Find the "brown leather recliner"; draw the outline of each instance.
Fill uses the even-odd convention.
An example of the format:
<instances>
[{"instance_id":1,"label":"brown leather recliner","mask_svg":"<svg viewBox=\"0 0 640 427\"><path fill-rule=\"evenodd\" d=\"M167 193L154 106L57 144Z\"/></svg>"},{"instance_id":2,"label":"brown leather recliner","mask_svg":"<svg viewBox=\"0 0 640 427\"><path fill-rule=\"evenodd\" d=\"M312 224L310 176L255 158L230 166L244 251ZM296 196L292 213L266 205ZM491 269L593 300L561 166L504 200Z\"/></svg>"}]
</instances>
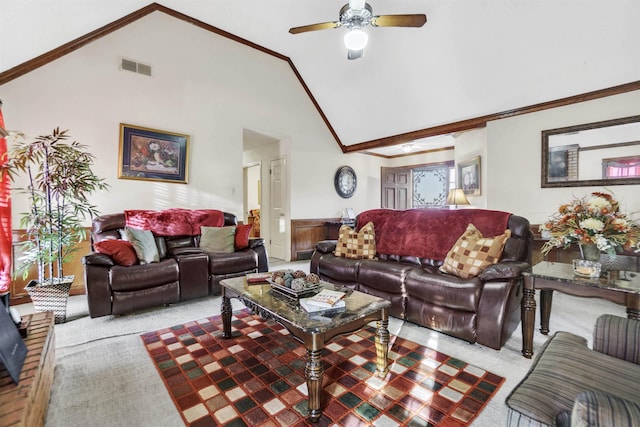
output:
<instances>
[{"instance_id":1,"label":"brown leather recliner","mask_svg":"<svg viewBox=\"0 0 640 427\"><path fill-rule=\"evenodd\" d=\"M220 281L226 278L240 276L252 272L268 272L268 259L263 239L257 238L249 239L249 247L230 253L208 253L199 248L199 235L193 236L155 236L161 262L141 265L123 266L117 265L109 255L93 252L83 257L86 290L88 299L89 313L92 318L111 314L118 315L156 306L169 304L220 293ZM92 221L91 239L92 249L94 243L109 239L120 239L123 234L126 222L124 212L99 216ZM224 226L238 225L235 215L224 212Z\"/></svg>"}]
</instances>

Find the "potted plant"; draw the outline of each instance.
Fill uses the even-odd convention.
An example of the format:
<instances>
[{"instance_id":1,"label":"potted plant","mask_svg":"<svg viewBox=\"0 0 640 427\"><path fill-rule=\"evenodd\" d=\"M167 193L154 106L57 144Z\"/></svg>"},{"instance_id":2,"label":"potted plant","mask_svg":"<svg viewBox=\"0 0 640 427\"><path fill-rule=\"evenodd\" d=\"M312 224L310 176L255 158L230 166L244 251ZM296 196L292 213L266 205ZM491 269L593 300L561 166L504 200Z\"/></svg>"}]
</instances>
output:
<instances>
[{"instance_id":1,"label":"potted plant","mask_svg":"<svg viewBox=\"0 0 640 427\"><path fill-rule=\"evenodd\" d=\"M39 136L32 142L20 141L10 150L7 165L10 178L14 182L19 175L27 174L28 186L15 189L19 192L26 195L29 201L29 211L21 214L20 226L26 230L26 240L22 247L23 255L15 271L26 279L31 266L37 265L37 280L30 281L26 287L38 311L38 297L44 293L48 305L42 309L51 309L51 293L56 291L67 292L64 296L64 311L60 313L56 312L56 320L64 321L66 317L66 300L74 276L64 276L64 266L77 249L77 244L86 238L86 230L82 222L99 214L97 208L89 202L89 197L94 191L108 189L105 180L95 175L91 169L95 157L86 151L86 146L74 141L69 144L67 130L56 129L49 135Z\"/></svg>"}]
</instances>

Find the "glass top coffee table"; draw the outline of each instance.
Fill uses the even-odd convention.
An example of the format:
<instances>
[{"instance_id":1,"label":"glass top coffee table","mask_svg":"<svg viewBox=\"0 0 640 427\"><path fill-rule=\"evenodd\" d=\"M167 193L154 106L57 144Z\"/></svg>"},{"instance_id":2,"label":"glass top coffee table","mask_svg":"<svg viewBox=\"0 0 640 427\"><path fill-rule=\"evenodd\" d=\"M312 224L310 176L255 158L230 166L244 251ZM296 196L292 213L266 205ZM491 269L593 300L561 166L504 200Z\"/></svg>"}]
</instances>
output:
<instances>
[{"instance_id":1,"label":"glass top coffee table","mask_svg":"<svg viewBox=\"0 0 640 427\"><path fill-rule=\"evenodd\" d=\"M298 340L303 343L306 349L306 358L305 373L308 391L309 420L316 423L321 415L320 395L324 369L321 357L322 350L327 342L336 336L356 331L376 320L377 331L375 337L377 376L385 377L388 371L388 345L389 341L388 322L388 309L391 305L390 301L356 291L346 290L347 294L344 298L346 305L344 309L323 312L309 313L300 307L297 300L285 297L272 290L270 284L247 284L245 277L221 280L223 334L223 338L232 338L231 326L232 310L230 299L237 298L249 308L266 319L272 319L282 325ZM329 283L322 282L324 287L331 289L342 290Z\"/></svg>"},{"instance_id":2,"label":"glass top coffee table","mask_svg":"<svg viewBox=\"0 0 640 427\"><path fill-rule=\"evenodd\" d=\"M589 278L575 275L571 264L542 261L524 272L524 294L522 300L522 324L523 346L522 352L525 357L531 358L533 354L533 338L535 318L535 290L540 290L540 299L541 333L548 335L553 292L555 290L574 296L593 297L605 299L621 305L625 305L628 318L640 320L640 273L636 272L614 270L602 272L599 278Z\"/></svg>"}]
</instances>

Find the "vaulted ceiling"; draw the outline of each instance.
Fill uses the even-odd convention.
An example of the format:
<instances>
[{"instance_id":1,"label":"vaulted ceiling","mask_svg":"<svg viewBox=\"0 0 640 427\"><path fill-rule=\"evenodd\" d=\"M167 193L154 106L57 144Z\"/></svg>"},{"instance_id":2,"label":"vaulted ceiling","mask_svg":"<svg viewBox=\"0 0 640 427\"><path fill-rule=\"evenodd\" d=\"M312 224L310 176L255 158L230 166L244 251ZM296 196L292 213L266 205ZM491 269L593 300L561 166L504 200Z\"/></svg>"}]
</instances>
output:
<instances>
[{"instance_id":1,"label":"vaulted ceiling","mask_svg":"<svg viewBox=\"0 0 640 427\"><path fill-rule=\"evenodd\" d=\"M346 0L165 0L156 5L142 0L52 0L43 1L3 0L0 4L0 85L13 77L28 64L37 65L36 58L75 40L89 41L93 32L144 8L168 11L197 24L219 29L290 61L344 152L369 150L481 126L487 120L611 93L640 89L640 1L630 0L368 0L375 15L425 13L428 21L422 28L366 27L370 40L362 59L348 61L343 41L345 29L333 29L293 35L288 32L290 27L337 20L339 11Z\"/></svg>"}]
</instances>

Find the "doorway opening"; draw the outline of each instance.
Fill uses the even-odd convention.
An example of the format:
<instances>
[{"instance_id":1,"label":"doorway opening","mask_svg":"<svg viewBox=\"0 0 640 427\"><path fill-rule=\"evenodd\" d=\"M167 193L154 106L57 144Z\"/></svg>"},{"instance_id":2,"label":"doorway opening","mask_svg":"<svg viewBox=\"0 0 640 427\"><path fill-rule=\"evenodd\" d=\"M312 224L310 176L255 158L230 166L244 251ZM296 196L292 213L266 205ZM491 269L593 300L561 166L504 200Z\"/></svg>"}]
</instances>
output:
<instances>
[{"instance_id":1,"label":"doorway opening","mask_svg":"<svg viewBox=\"0 0 640 427\"><path fill-rule=\"evenodd\" d=\"M244 223L252 225L250 237L261 237L261 187L262 183L261 178L261 162L256 162L244 166L243 177L244 192L243 193L244 201L243 205Z\"/></svg>"},{"instance_id":2,"label":"doorway opening","mask_svg":"<svg viewBox=\"0 0 640 427\"><path fill-rule=\"evenodd\" d=\"M284 261L289 261L290 243L288 197L286 181L287 174L284 169L284 157L281 151L281 140L252 130L243 129L243 172L244 188L243 198L244 223L253 223L252 235L260 233L254 237L263 238L270 257L277 258ZM274 167L277 173L276 188L274 188L273 171Z\"/></svg>"}]
</instances>

